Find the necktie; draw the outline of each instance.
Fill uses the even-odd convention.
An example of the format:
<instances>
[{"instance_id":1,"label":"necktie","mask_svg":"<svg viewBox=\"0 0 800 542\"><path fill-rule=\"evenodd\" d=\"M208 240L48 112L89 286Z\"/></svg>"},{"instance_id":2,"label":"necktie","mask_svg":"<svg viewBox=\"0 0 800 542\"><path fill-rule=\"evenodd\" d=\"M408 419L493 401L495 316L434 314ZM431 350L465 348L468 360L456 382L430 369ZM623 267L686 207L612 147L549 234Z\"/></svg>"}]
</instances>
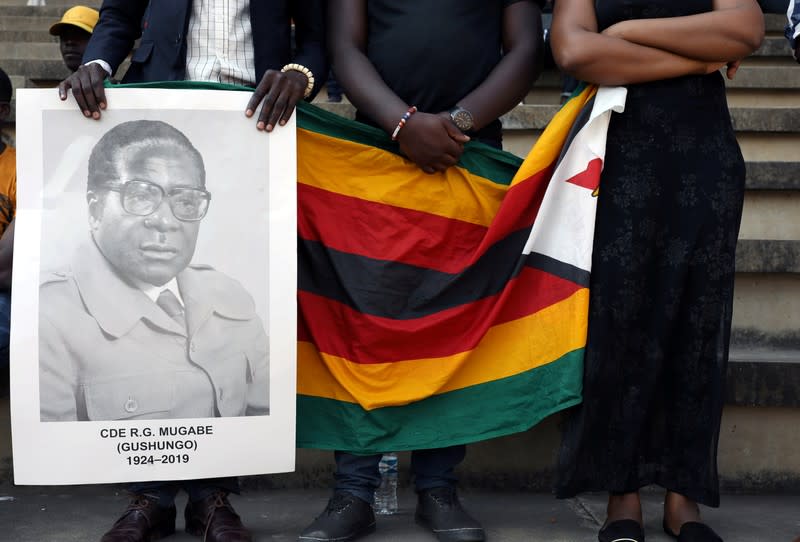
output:
<instances>
[{"instance_id":1,"label":"necktie","mask_svg":"<svg viewBox=\"0 0 800 542\"><path fill-rule=\"evenodd\" d=\"M180 325L183 330L186 330L186 321L183 307L180 302L170 289L163 289L156 300L156 304L169 316Z\"/></svg>"}]
</instances>

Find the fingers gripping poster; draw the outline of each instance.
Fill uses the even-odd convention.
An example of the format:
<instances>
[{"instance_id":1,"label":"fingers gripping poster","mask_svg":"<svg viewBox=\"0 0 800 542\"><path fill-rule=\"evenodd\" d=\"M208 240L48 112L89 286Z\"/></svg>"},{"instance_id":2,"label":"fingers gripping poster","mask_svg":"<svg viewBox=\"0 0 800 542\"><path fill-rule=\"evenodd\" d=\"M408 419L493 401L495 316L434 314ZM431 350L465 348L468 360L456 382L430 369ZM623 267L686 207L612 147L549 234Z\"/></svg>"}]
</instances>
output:
<instances>
[{"instance_id":1,"label":"fingers gripping poster","mask_svg":"<svg viewBox=\"0 0 800 542\"><path fill-rule=\"evenodd\" d=\"M243 114L250 93L212 90L108 89L109 107L98 121L84 118L71 98L62 103L54 90L20 90L17 101L18 198L12 295L11 386L14 474L18 484L64 484L187 479L293 471L295 443L296 232L295 120L267 135Z\"/></svg>"}]
</instances>

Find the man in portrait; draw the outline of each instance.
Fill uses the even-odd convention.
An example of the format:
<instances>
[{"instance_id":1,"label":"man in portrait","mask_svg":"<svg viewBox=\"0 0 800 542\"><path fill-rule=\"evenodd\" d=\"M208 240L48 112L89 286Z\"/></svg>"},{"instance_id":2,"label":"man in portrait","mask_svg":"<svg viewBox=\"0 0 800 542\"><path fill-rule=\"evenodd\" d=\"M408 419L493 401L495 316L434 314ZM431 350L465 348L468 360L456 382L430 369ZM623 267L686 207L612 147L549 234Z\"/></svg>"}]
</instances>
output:
<instances>
[{"instance_id":1,"label":"man in portrait","mask_svg":"<svg viewBox=\"0 0 800 542\"><path fill-rule=\"evenodd\" d=\"M182 132L162 121L139 120L121 123L102 135L89 157L87 191L89 236L66 269L42 275L40 287L40 322L39 337L41 421L165 419L258 415L269 414L269 370L267 338L252 297L238 282L204 264L192 263L200 227L212 201L211 193L207 190L203 157ZM241 528L242 537L218 536L208 540L250 540L226 499L227 493L239 491L235 477L226 479L138 483L131 488L136 501L104 540L126 540L124 531L129 528L149 536L174 532L174 496L181 487L188 491L187 528L190 532L219 529L228 533Z\"/></svg>"}]
</instances>

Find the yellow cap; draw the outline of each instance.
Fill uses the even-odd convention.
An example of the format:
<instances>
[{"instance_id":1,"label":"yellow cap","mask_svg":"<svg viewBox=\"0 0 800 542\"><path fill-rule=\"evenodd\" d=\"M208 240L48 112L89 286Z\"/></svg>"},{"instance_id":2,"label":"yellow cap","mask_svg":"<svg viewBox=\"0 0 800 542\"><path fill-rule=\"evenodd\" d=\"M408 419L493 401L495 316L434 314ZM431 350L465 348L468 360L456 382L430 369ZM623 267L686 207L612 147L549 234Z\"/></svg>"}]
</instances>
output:
<instances>
[{"instance_id":1,"label":"yellow cap","mask_svg":"<svg viewBox=\"0 0 800 542\"><path fill-rule=\"evenodd\" d=\"M61 20L50 27L49 31L50 35L59 36L63 26L74 26L92 34L99 17L99 11L85 6L76 6L67 10L63 15Z\"/></svg>"}]
</instances>

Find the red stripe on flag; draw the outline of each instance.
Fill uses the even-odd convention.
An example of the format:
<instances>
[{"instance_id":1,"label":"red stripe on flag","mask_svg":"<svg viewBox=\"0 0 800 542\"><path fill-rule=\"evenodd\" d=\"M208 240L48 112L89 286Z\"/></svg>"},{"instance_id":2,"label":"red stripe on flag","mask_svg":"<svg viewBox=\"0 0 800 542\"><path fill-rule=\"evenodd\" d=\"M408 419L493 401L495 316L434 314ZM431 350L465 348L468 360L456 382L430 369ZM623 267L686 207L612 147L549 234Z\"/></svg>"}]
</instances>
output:
<instances>
[{"instance_id":1,"label":"red stripe on flag","mask_svg":"<svg viewBox=\"0 0 800 542\"><path fill-rule=\"evenodd\" d=\"M537 172L528 178L512 186L508 191L500 208L478 250L480 256L493 245L509 234L520 229L530 227L536 218L548 185L553 169L553 164ZM473 261L478 260L477 256Z\"/></svg>"},{"instance_id":2,"label":"red stripe on flag","mask_svg":"<svg viewBox=\"0 0 800 542\"><path fill-rule=\"evenodd\" d=\"M302 239L322 242L327 248L380 260L392 261L455 274L475 263L489 248L513 232L531 226L539 210L551 171L550 167L509 189L490 228L428 213L364 200L298 183L298 232Z\"/></svg>"},{"instance_id":3,"label":"red stripe on flag","mask_svg":"<svg viewBox=\"0 0 800 542\"><path fill-rule=\"evenodd\" d=\"M363 314L342 303L303 291L298 292L298 302L303 321L298 326L298 339L305 340L312 338L319 351L360 363L379 363L448 356L475 348L490 327L524 317L567 298L582 286L536 269L526 267L499 294L423 317L409 320L399 320ZM314 322L309 331L306 322Z\"/></svg>"},{"instance_id":4,"label":"red stripe on flag","mask_svg":"<svg viewBox=\"0 0 800 542\"><path fill-rule=\"evenodd\" d=\"M298 231L301 238L321 242L328 248L375 259L393 261L427 268L448 273L456 273L469 263L472 254L488 230L482 226L418 211L360 199L298 183Z\"/></svg>"}]
</instances>

